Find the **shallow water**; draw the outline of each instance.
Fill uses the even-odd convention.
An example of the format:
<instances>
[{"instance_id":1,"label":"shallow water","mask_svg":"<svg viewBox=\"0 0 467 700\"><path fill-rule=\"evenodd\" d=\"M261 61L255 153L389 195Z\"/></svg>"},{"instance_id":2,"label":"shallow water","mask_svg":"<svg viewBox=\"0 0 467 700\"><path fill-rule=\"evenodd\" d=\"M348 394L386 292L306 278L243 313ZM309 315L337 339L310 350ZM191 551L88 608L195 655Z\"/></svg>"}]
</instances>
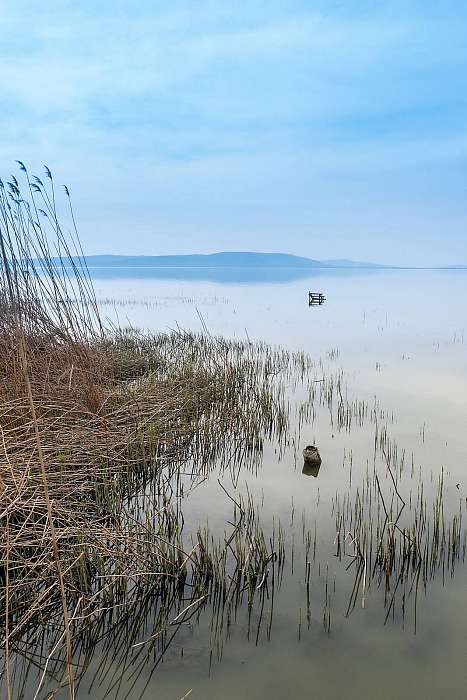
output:
<instances>
[{"instance_id":1,"label":"shallow water","mask_svg":"<svg viewBox=\"0 0 467 700\"><path fill-rule=\"evenodd\" d=\"M189 692L192 699L313 697L320 698L464 698L466 689L467 571L463 559L466 539L461 539L461 554L454 567L442 566L416 591L409 585L398 590L392 608L382 585L373 580L358 592L353 610L346 615L356 573L351 563L353 546L346 530L340 534L346 548L346 556L336 557L336 514L347 496L352 505L364 487L366 475L379 468L382 481L385 470L382 454L375 455L375 421L369 417L346 430L337 426L326 407L321 404L284 450L267 441L259 470L241 469L234 484L227 473L214 472L190 496L185 507L187 532L208 521L211 531L223 534L233 506L219 488L217 476L231 494L250 492L266 533L280 520L286 543L286 560L281 584L266 602L264 614L254 605L249 619L247 605L241 605L229 628L213 636L211 607L200 608L199 616L180 628L154 673L154 659L149 660L134 677L111 658L102 678L91 687L91 698L105 698L109 675L115 671L121 685L106 697L138 697L147 684L147 697L179 700ZM439 478L443 475L444 520L461 514L465 532L467 485L467 444L466 433L467 357L465 344L467 271L335 271L289 280L282 270L276 279L226 271L226 278L203 273L185 280L183 270L159 278L157 271L125 271L93 270L93 276L102 313L115 323L159 331L179 327L244 339L261 340L309 353L316 361L315 376L343 373L348 398L379 404L387 416L379 422L397 448L399 490L408 504L403 517L409 520L422 481L429 513L438 490ZM316 478L302 473L301 449L310 442L318 445L324 462ZM89 692L92 675L102 666L101 649L97 647L91 667L81 682L79 697ZM327 300L322 306L308 307L308 290L323 292ZM313 557L304 547L305 532L316 533ZM292 412L303 393L288 386ZM307 560L311 570L308 598L306 582Z\"/></svg>"}]
</instances>

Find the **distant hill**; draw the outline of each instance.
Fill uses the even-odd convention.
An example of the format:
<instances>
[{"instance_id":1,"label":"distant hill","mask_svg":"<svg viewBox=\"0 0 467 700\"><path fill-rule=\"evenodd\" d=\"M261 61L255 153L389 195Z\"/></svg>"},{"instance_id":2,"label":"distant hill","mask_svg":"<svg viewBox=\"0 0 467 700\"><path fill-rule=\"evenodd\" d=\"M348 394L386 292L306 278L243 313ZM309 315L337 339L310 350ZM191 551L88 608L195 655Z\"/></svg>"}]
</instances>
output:
<instances>
[{"instance_id":1,"label":"distant hill","mask_svg":"<svg viewBox=\"0 0 467 700\"><path fill-rule=\"evenodd\" d=\"M211 254L173 255L157 256L94 255L85 257L89 268L103 267L110 268L126 268L130 267L139 268L295 268L299 269L322 268L382 268L386 266L365 262L361 263L349 260L331 260L321 261L304 257L280 253L242 252L222 252Z\"/></svg>"}]
</instances>

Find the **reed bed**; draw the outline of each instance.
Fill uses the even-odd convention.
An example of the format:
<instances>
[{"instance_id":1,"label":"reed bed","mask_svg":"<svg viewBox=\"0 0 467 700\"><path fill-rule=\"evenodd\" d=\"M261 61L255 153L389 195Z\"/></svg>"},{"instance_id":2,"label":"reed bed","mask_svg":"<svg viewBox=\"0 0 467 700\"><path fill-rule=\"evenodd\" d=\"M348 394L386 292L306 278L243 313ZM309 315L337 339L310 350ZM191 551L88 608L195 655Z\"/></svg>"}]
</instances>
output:
<instances>
[{"instance_id":1,"label":"reed bed","mask_svg":"<svg viewBox=\"0 0 467 700\"><path fill-rule=\"evenodd\" d=\"M186 484L180 485L179 468L190 461L196 468L193 479L203 478L214 461L238 468L247 458L258 459L264 438L285 439L287 422L282 390L274 385L274 377L304 360L281 350L180 332L149 337L132 332L107 332L102 325L92 284L78 239L69 192L65 189L72 226L68 233L59 221L54 180L48 167L44 181L30 174L22 162L23 190L16 177L0 185L0 348L0 417L2 453L0 495L2 564L0 602L5 658L3 675L8 698L15 686L13 657L36 643L38 630L46 630L51 656L44 665L48 674L51 657L66 649L65 673L58 681L74 698L77 674L74 645L92 621L93 628L112 611L128 610L150 591L166 609L165 599L183 592L185 579L190 578L190 610L207 596L212 587L226 585L227 548L235 562L233 578L256 579L271 556L250 518L242 518L233 538L216 545L207 532L199 533L196 544L188 550L181 536L183 517L180 505ZM240 535L248 545L248 564L242 559Z\"/></svg>"}]
</instances>

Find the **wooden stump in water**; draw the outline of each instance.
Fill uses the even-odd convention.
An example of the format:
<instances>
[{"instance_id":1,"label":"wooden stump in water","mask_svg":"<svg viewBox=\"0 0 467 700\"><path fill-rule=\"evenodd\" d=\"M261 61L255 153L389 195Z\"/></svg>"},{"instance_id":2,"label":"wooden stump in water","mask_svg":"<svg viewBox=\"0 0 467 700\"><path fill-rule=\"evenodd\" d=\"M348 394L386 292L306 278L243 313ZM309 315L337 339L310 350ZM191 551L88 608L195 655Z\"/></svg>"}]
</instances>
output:
<instances>
[{"instance_id":1,"label":"wooden stump in water","mask_svg":"<svg viewBox=\"0 0 467 700\"><path fill-rule=\"evenodd\" d=\"M312 467L319 469L321 465L322 461L317 447L313 445L309 445L303 450L304 464L304 470L306 466L308 469ZM308 473L304 471L303 473Z\"/></svg>"}]
</instances>

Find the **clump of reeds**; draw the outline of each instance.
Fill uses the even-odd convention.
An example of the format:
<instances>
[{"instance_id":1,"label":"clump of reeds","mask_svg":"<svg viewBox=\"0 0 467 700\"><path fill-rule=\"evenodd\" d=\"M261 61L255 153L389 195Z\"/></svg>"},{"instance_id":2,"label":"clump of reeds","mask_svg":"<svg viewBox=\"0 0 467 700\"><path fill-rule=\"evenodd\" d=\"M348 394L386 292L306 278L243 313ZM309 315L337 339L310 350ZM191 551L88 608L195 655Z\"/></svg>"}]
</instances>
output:
<instances>
[{"instance_id":1,"label":"clump of reeds","mask_svg":"<svg viewBox=\"0 0 467 700\"><path fill-rule=\"evenodd\" d=\"M272 557L252 515L242 517L228 543L217 545L201 532L191 552L182 540L183 515L180 504L185 486L180 479L180 466L191 461L195 478L204 476L216 461L235 472L246 461L253 463L262 450L263 439L274 436L280 443L286 440L287 419L282 388L275 386L274 377L296 365L304 369L304 358L257 345L180 332L149 337L130 332L108 333L103 327L77 234L69 190L65 189L72 229L67 233L58 216L54 180L48 167L44 182L19 163L24 179L23 191L14 175L7 183L0 182L0 351L0 507L2 552L0 602L5 658L4 672L7 695L11 697L14 652L27 653L29 635L39 628L46 629L51 646L43 670L45 675L62 647L66 650L66 683L73 698L76 681L74 648L79 637L122 606L131 611L149 593L159 598L165 625L175 600L181 601L186 579L191 580L190 613L215 589L226 596L228 552L236 572L228 575L249 587L250 606L256 590L266 590L266 564ZM151 498L142 505L141 496L149 491ZM161 621L154 637L164 636ZM136 508L132 494L140 494Z\"/></svg>"},{"instance_id":2,"label":"clump of reeds","mask_svg":"<svg viewBox=\"0 0 467 700\"><path fill-rule=\"evenodd\" d=\"M348 492L342 499L337 497L333 507L336 520L336 556L341 561L349 560L348 569L355 568L355 575L346 613L350 615L359 599L363 608L373 583L384 591L385 622L399 614L404 622L409 600L413 600L413 619L415 632L417 628L417 602L419 590L427 590L428 585L440 573L444 581L445 576L453 577L457 566L466 560L467 533L463 524L463 505L460 499L458 511L449 516L445 511L443 471L439 477L438 488L431 503L426 495L423 480L418 481L416 498L407 499L402 495L401 480L403 457L399 458L396 444L385 440L375 442L375 448L382 448L382 469L378 469L375 462L373 473L366 475L353 497ZM389 444L392 448L385 452Z\"/></svg>"}]
</instances>

